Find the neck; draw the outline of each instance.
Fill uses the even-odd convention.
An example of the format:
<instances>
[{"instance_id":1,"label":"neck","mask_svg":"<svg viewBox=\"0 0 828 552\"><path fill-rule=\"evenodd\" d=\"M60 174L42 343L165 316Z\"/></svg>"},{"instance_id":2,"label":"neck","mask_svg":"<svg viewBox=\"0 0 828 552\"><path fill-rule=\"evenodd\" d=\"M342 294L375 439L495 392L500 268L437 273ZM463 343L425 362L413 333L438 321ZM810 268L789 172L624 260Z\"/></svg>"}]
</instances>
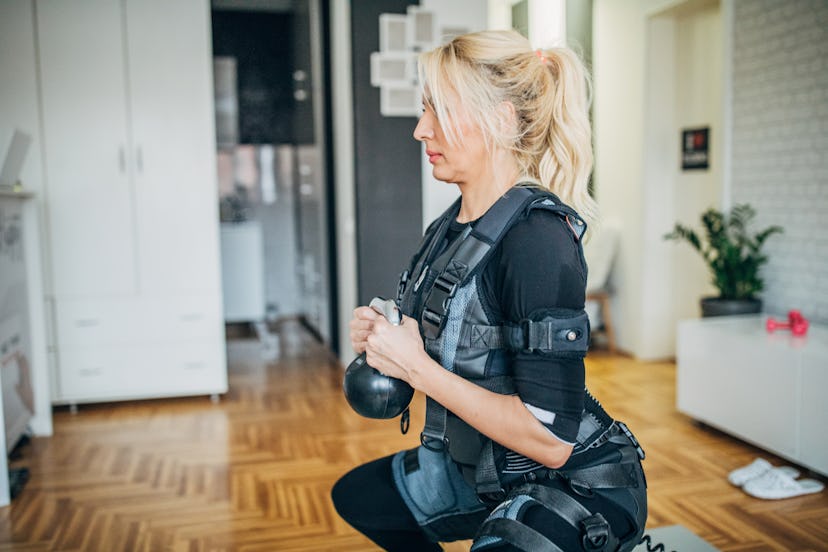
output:
<instances>
[{"instance_id":1,"label":"neck","mask_svg":"<svg viewBox=\"0 0 828 552\"><path fill-rule=\"evenodd\" d=\"M473 221L481 217L504 193L518 182L520 172L514 158L506 152L496 152L487 162L481 173L472 181L457 183L462 197L460 210L457 217L457 221L463 223Z\"/></svg>"}]
</instances>

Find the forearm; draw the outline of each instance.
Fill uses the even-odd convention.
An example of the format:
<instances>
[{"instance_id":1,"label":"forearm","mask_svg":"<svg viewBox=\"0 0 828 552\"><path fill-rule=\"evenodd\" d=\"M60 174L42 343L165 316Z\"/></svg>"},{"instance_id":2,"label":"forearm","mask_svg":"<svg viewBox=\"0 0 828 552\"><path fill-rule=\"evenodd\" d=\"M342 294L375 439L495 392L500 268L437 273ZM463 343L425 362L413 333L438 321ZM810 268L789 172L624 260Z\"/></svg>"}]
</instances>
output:
<instances>
[{"instance_id":1,"label":"forearm","mask_svg":"<svg viewBox=\"0 0 828 552\"><path fill-rule=\"evenodd\" d=\"M425 354L416 361L417 366L411 369L413 386L426 394L482 433L503 446L551 468L557 468L564 464L570 455L572 447L557 439L528 411L519 397L515 395L502 395L487 390L444 369Z\"/></svg>"}]
</instances>

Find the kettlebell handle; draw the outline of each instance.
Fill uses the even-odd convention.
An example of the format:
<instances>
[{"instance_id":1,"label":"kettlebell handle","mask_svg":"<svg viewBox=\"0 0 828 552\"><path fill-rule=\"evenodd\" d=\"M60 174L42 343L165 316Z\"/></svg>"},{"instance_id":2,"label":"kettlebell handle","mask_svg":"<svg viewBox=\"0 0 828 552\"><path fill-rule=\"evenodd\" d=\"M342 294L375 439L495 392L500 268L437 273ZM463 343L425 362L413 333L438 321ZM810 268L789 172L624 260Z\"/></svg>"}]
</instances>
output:
<instances>
[{"instance_id":1,"label":"kettlebell handle","mask_svg":"<svg viewBox=\"0 0 828 552\"><path fill-rule=\"evenodd\" d=\"M374 297L369 304L369 307L386 318L390 324L397 326L402 323L402 317L401 312L395 301L391 299L386 299L379 297Z\"/></svg>"}]
</instances>

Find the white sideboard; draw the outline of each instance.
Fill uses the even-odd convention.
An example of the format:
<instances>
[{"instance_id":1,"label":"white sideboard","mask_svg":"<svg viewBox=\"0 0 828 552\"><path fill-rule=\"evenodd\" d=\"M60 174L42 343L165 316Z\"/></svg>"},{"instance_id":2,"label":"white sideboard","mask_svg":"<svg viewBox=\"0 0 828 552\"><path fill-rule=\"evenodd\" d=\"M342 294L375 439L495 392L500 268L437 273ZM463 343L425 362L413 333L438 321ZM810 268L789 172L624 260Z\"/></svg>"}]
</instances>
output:
<instances>
[{"instance_id":1,"label":"white sideboard","mask_svg":"<svg viewBox=\"0 0 828 552\"><path fill-rule=\"evenodd\" d=\"M812 325L805 337L794 337L789 331L765 332L765 315L708 318L679 321L677 338L677 407L683 413L824 475L828 475L828 441L825 437L828 426L828 399L824 396L828 386L828 328Z\"/></svg>"}]
</instances>

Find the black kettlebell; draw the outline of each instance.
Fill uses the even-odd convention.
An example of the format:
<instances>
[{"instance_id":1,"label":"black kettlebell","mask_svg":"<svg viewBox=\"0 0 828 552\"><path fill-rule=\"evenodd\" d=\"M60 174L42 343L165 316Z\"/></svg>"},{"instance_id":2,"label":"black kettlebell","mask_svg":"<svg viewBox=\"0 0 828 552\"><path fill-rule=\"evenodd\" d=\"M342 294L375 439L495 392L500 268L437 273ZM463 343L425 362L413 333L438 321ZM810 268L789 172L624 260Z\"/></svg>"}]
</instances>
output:
<instances>
[{"instance_id":1,"label":"black kettlebell","mask_svg":"<svg viewBox=\"0 0 828 552\"><path fill-rule=\"evenodd\" d=\"M383 419L393 418L405 412L414 394L413 388L402 380L384 375L366 363L366 356L363 351L347 368L344 377L343 387L346 398L351 407L359 414L368 418ZM384 315L391 324L398 326L401 322L401 313L393 300L385 300L381 298L374 298L369 306L379 313Z\"/></svg>"}]
</instances>

